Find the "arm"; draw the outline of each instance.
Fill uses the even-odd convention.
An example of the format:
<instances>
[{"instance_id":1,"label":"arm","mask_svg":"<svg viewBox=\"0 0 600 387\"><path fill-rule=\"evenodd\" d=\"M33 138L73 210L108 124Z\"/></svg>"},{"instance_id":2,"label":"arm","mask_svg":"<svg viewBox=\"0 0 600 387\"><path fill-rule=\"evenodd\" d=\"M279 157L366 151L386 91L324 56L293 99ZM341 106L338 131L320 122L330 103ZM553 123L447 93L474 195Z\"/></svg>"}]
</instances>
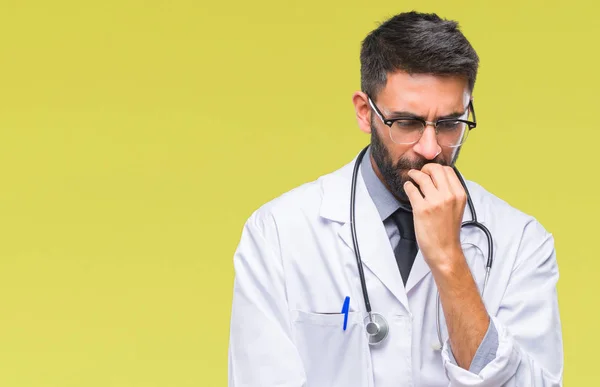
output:
<instances>
[{"instance_id":1,"label":"arm","mask_svg":"<svg viewBox=\"0 0 600 387\"><path fill-rule=\"evenodd\" d=\"M405 190L413 208L415 228L418 244L431 271L439 291L440 299L446 320L453 354L458 365L464 369L469 369L472 361L490 326L490 320L461 248L460 241L460 226L466 203L466 194L452 168L431 163L425 165L422 170L410 170L409 175L419 187L419 189L410 181L405 184Z\"/></svg>"},{"instance_id":2,"label":"arm","mask_svg":"<svg viewBox=\"0 0 600 387\"><path fill-rule=\"evenodd\" d=\"M269 243L257 225L255 213L245 225L239 246L234 255L235 278L230 332L229 353L229 386L260 387L282 386L291 387L305 386L305 375L300 357L291 339L291 324L289 318L285 289L283 267L273 243Z\"/></svg>"},{"instance_id":3,"label":"arm","mask_svg":"<svg viewBox=\"0 0 600 387\"><path fill-rule=\"evenodd\" d=\"M439 289L450 337L444 346L443 355L445 368L453 386L560 386L562 382L562 338L556 291L558 275L553 239L537 222L531 221L524 230L517 254L517 262L513 270L496 316L489 317L498 335L498 346L495 357L477 374L467 371L468 367L489 326L488 317L471 275L465 268L466 264L460 248L460 223L466 200L465 192L452 169L434 164L428 164L421 170L408 172L423 192L423 196L412 182L407 183L405 188L415 212L415 229L419 245L429 266Z\"/></svg>"},{"instance_id":4,"label":"arm","mask_svg":"<svg viewBox=\"0 0 600 387\"><path fill-rule=\"evenodd\" d=\"M511 275L509 283L497 313L491 318L498 330L499 342L496 356L478 375L467 372L450 361L450 347L446 346L443 353L445 366L453 386L534 386L553 387L562 385L563 363L563 353L561 327L556 290L558 271L553 239L551 235L546 233L536 221L526 227L518 253L518 262Z\"/></svg>"},{"instance_id":5,"label":"arm","mask_svg":"<svg viewBox=\"0 0 600 387\"><path fill-rule=\"evenodd\" d=\"M443 258L449 264L432 267L432 273L438 289L449 335L453 355L458 365L464 369L469 369L476 353L481 344L484 337L490 326L490 319L462 251L455 251L454 256Z\"/></svg>"}]
</instances>

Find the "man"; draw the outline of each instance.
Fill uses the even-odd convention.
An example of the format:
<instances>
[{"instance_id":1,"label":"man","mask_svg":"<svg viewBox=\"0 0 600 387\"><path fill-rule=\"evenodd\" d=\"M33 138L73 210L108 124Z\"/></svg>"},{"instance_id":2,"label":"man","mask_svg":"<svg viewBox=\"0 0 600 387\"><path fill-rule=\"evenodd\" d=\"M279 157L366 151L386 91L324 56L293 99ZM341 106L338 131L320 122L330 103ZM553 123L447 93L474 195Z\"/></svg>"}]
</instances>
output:
<instances>
[{"instance_id":1,"label":"man","mask_svg":"<svg viewBox=\"0 0 600 387\"><path fill-rule=\"evenodd\" d=\"M366 37L361 48L361 90L352 96L359 128L371 136L371 143L362 160L356 160L341 169L287 193L260 208L247 221L234 260L236 270L229 351L229 386L286 386L558 386L562 384L563 360L562 339L556 291L558 274L553 237L535 219L515 209L471 181L463 184L453 167L470 129L476 126L472 96L479 58L456 24L433 15L410 12L389 19ZM350 218L351 188L354 165L358 162L354 224L364 272L364 285L372 310L380 314L385 322L378 320L381 336L371 325L356 258ZM490 250L484 228L460 226L473 218L472 211L494 240ZM493 254L493 266L486 280L487 255Z\"/></svg>"}]
</instances>

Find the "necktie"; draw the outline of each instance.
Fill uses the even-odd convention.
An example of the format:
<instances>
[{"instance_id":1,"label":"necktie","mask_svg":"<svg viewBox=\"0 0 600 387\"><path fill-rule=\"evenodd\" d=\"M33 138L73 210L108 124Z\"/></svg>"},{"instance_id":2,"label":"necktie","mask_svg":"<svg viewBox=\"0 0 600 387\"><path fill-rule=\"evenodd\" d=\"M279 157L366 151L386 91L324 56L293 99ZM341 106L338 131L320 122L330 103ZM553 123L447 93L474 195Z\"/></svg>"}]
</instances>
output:
<instances>
[{"instance_id":1,"label":"necktie","mask_svg":"<svg viewBox=\"0 0 600 387\"><path fill-rule=\"evenodd\" d=\"M394 250L395 257L399 268L404 285L406 285L407 280L418 250L414 228L413 214L401 208L394 212L391 216L399 230L401 238L400 241Z\"/></svg>"}]
</instances>

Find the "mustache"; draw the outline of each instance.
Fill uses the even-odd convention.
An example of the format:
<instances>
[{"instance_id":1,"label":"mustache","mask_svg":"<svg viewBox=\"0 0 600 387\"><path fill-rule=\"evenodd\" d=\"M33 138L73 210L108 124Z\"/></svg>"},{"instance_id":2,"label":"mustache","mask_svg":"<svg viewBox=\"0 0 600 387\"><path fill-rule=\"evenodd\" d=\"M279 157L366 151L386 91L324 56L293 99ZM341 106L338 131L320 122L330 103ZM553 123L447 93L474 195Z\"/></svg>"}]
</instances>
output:
<instances>
[{"instance_id":1,"label":"mustache","mask_svg":"<svg viewBox=\"0 0 600 387\"><path fill-rule=\"evenodd\" d=\"M439 164L445 166L449 166L449 163L441 157L439 156L431 160L423 159L412 160L403 157L398 160L394 166L397 171L407 171L411 169L421 170L425 165L432 163Z\"/></svg>"}]
</instances>

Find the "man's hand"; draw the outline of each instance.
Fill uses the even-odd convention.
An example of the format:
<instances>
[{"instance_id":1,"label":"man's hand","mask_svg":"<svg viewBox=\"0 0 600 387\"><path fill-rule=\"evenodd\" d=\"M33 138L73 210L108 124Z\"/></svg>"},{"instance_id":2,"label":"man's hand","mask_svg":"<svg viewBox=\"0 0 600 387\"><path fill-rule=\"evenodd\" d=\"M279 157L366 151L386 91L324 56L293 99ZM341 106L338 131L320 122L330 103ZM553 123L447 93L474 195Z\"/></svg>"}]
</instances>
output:
<instances>
[{"instance_id":1,"label":"man's hand","mask_svg":"<svg viewBox=\"0 0 600 387\"><path fill-rule=\"evenodd\" d=\"M404 188L413 208L415 232L419 247L432 270L446 266L453 257L462 257L462 251L460 243L460 230L467 197L464 189L452 168L434 163L428 163L420 170L409 170L408 175L418 184L419 189L410 181L405 183Z\"/></svg>"}]
</instances>

